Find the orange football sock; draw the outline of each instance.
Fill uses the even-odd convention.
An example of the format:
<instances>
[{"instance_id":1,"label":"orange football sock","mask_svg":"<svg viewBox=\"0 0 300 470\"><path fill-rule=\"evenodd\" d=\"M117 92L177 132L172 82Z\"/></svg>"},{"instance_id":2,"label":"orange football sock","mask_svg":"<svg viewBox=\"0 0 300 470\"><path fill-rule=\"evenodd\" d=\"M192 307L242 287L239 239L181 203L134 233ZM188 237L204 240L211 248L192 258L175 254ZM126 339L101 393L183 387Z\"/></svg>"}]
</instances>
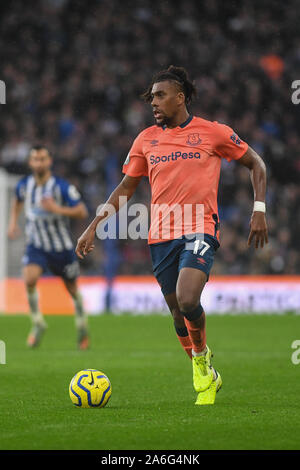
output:
<instances>
[{"instance_id":1,"label":"orange football sock","mask_svg":"<svg viewBox=\"0 0 300 470\"><path fill-rule=\"evenodd\" d=\"M205 317L205 312L203 311L200 317L196 320L190 321L185 318L185 322L189 335L193 350L197 353L202 352L206 347L206 331L205 324L206 326Z\"/></svg>"},{"instance_id":2,"label":"orange football sock","mask_svg":"<svg viewBox=\"0 0 300 470\"><path fill-rule=\"evenodd\" d=\"M175 327L176 333L179 341L189 357L192 359L192 345L188 332L187 328L184 327L182 328Z\"/></svg>"}]
</instances>

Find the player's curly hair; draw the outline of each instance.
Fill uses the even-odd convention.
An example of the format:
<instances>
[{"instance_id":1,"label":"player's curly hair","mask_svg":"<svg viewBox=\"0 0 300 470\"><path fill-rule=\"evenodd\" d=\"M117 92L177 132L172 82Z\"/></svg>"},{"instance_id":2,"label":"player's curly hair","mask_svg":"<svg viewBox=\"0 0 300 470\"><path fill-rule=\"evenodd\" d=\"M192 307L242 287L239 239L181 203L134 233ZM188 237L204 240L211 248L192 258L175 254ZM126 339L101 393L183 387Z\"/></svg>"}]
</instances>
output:
<instances>
[{"instance_id":1,"label":"player's curly hair","mask_svg":"<svg viewBox=\"0 0 300 470\"><path fill-rule=\"evenodd\" d=\"M174 81L178 86L180 90L184 93L185 97L186 104L189 104L192 100L197 95L197 91L195 86L193 82L189 78L187 71L182 67L178 67L170 65L167 70L163 70L154 75L151 83L145 92L141 95L144 100L149 103L152 99L151 96L153 84L164 81Z\"/></svg>"}]
</instances>

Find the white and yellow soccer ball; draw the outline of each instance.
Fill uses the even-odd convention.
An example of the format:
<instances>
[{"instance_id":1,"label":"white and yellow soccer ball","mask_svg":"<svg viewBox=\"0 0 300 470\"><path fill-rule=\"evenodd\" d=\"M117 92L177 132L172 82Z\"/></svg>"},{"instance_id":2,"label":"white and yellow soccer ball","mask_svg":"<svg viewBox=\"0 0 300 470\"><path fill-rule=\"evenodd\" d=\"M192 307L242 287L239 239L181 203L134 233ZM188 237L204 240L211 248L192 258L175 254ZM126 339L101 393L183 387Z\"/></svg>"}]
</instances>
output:
<instances>
[{"instance_id":1,"label":"white and yellow soccer ball","mask_svg":"<svg viewBox=\"0 0 300 470\"><path fill-rule=\"evenodd\" d=\"M93 369L84 369L86 370L79 371L72 379L69 386L69 393L71 400L75 406L86 408L102 408L107 404L111 396L112 390L110 382L107 376L101 371Z\"/></svg>"}]
</instances>

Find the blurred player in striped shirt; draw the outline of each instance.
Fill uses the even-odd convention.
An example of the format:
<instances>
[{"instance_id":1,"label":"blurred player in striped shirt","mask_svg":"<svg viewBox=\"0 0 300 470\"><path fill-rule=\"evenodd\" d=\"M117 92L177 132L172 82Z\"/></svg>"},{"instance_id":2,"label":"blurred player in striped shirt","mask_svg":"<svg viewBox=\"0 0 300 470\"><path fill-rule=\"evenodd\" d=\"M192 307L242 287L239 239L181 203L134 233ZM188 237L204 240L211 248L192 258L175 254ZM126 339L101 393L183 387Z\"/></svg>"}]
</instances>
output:
<instances>
[{"instance_id":1,"label":"blurred player in striped shirt","mask_svg":"<svg viewBox=\"0 0 300 470\"><path fill-rule=\"evenodd\" d=\"M15 190L15 197L12 204L8 232L9 238L14 239L21 233L18 224L18 217L24 207L26 222L25 232L26 236L26 248L22 261L24 266L23 275L29 303L32 322L32 328L27 340L28 346L33 347L38 345L47 326L38 305L38 293L36 287L37 282L42 274L48 270L63 279L64 283L74 302L76 315L76 325L78 332L78 345L80 349L86 349L90 343L87 330L87 320L83 308L82 299L77 287L77 278L79 274L79 264L75 254L69 228L69 218L83 219L87 217L87 210L76 188L63 179L53 175L51 170L52 158L47 148L43 146L36 146L31 149L29 157L29 166L32 173L22 178L18 183Z\"/></svg>"}]
</instances>

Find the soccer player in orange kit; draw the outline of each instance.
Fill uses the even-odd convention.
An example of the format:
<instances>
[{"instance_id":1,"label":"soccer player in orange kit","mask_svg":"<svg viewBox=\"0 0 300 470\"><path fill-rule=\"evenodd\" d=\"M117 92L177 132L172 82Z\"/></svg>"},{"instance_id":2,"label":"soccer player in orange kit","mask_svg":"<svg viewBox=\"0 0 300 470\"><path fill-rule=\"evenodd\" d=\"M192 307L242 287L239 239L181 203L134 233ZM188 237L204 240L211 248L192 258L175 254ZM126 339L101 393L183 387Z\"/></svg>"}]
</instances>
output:
<instances>
[{"instance_id":1,"label":"soccer player in orange kit","mask_svg":"<svg viewBox=\"0 0 300 470\"><path fill-rule=\"evenodd\" d=\"M194 389L198 393L196 404L214 404L216 393L222 386L221 376L211 365L211 352L206 343L205 314L200 302L202 291L208 279L215 252L219 246L219 222L217 202L218 187L222 157L229 161L236 160L249 169L254 193L254 205L250 223L249 246L254 238L256 248L264 246L268 241L265 213L266 169L262 158L228 126L190 115L187 106L197 91L183 68L171 66L155 75L143 97L152 107L156 124L142 131L135 140L123 166L124 178L107 200L107 213L104 206L101 215L96 216L77 242L76 253L81 258L93 250L97 225L109 217L109 204L118 212L120 196L131 198L143 176L148 176L151 189L151 226L149 232L149 242L154 272L172 315L178 339L192 360ZM185 224L185 212L189 210L189 222ZM203 216L197 219L197 211Z\"/></svg>"}]
</instances>

